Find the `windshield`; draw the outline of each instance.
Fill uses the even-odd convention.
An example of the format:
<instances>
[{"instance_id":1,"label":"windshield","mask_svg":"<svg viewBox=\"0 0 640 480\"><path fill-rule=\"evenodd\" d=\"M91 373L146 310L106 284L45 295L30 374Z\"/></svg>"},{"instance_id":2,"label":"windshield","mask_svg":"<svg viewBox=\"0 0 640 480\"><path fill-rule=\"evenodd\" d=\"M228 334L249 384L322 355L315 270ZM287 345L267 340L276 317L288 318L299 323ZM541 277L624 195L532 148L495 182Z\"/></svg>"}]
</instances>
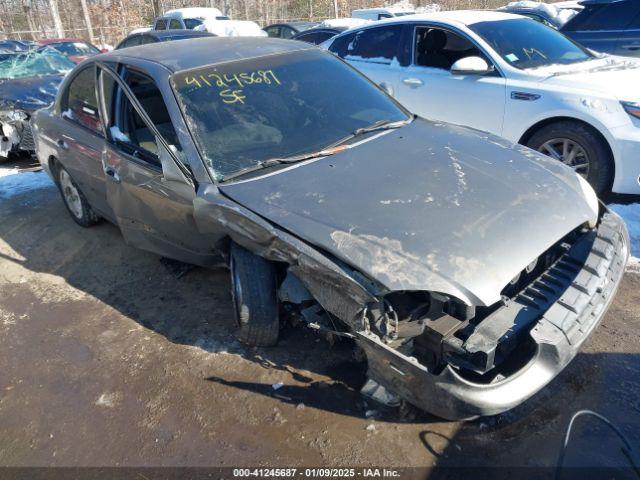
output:
<instances>
[{"instance_id":1,"label":"windshield","mask_svg":"<svg viewBox=\"0 0 640 480\"><path fill-rule=\"evenodd\" d=\"M85 43L81 42L67 42L63 43L55 43L48 46L52 47L65 55L72 56L94 55L100 53L100 52L97 48Z\"/></svg>"},{"instance_id":2,"label":"windshield","mask_svg":"<svg viewBox=\"0 0 640 480\"><path fill-rule=\"evenodd\" d=\"M517 68L522 69L536 68L551 65L565 65L589 60L594 57L587 51L557 31L538 22L523 18L482 22L469 25L469 28L481 37L507 62Z\"/></svg>"},{"instance_id":3,"label":"windshield","mask_svg":"<svg viewBox=\"0 0 640 480\"><path fill-rule=\"evenodd\" d=\"M75 67L75 64L56 51L48 48L37 52L24 53L8 55L3 55L0 59L0 78L2 79L66 73Z\"/></svg>"},{"instance_id":4,"label":"windshield","mask_svg":"<svg viewBox=\"0 0 640 480\"><path fill-rule=\"evenodd\" d=\"M406 120L410 117L380 90L343 62L330 54L319 50L307 50L293 53L267 56L210 66L174 74L172 82L185 117L207 165L216 180L223 180L226 176L273 158L285 158L326 148L353 133L356 129L369 126L382 120L392 122Z\"/></svg>"}]
</instances>

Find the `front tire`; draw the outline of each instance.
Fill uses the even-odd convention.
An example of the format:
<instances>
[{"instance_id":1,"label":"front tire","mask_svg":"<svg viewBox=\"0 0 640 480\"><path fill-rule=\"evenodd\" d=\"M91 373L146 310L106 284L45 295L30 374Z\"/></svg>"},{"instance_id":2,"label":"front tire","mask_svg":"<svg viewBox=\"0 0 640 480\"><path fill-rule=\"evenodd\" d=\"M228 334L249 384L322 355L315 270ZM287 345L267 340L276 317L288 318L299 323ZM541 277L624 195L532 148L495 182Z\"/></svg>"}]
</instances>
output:
<instances>
[{"instance_id":1,"label":"front tire","mask_svg":"<svg viewBox=\"0 0 640 480\"><path fill-rule=\"evenodd\" d=\"M593 128L575 121L560 121L541 128L527 141L527 146L564 163L586 179L592 186L599 196L609 191L612 185L614 170L614 164L611 153L606 142Z\"/></svg>"},{"instance_id":2,"label":"front tire","mask_svg":"<svg viewBox=\"0 0 640 480\"><path fill-rule=\"evenodd\" d=\"M58 182L58 186L62 196L65 205L73 220L79 225L86 228L95 224L101 219L94 211L77 185L63 166L57 163L56 167Z\"/></svg>"},{"instance_id":3,"label":"front tire","mask_svg":"<svg viewBox=\"0 0 640 480\"><path fill-rule=\"evenodd\" d=\"M230 252L230 266L234 311L238 329L237 336L239 340L247 345L264 347L276 345L278 339L280 326L279 322L276 277L275 267L273 263L250 252L237 244L232 242Z\"/></svg>"}]
</instances>

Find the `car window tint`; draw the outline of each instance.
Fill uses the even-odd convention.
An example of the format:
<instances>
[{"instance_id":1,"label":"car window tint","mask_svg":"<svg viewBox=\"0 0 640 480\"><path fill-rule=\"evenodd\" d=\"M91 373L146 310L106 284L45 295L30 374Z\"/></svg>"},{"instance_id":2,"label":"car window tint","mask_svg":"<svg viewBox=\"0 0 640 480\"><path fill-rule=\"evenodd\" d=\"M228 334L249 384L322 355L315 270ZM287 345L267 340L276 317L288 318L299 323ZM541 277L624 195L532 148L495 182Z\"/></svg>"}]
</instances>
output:
<instances>
[{"instance_id":1,"label":"car window tint","mask_svg":"<svg viewBox=\"0 0 640 480\"><path fill-rule=\"evenodd\" d=\"M141 36L140 37L140 45L143 45L157 42L156 38L150 35L143 35Z\"/></svg>"},{"instance_id":2,"label":"car window tint","mask_svg":"<svg viewBox=\"0 0 640 480\"><path fill-rule=\"evenodd\" d=\"M119 109L118 115L114 116L114 123L110 129L112 137L125 152L134 155L138 158L154 165L159 166L158 152L160 143L124 94L120 92L115 94L119 99L115 102ZM126 76L126 82L148 116L167 143L175 148L175 151L181 151L181 147L164 100L160 91L152 79L147 76L137 72L129 71Z\"/></svg>"},{"instance_id":3,"label":"car window tint","mask_svg":"<svg viewBox=\"0 0 640 480\"><path fill-rule=\"evenodd\" d=\"M415 32L414 41L414 63L419 66L443 69L448 71L455 62L463 58L474 56L479 56L486 59L479 49L469 40L454 33L443 29L426 27L417 27Z\"/></svg>"},{"instance_id":4,"label":"car window tint","mask_svg":"<svg viewBox=\"0 0 640 480\"><path fill-rule=\"evenodd\" d=\"M176 19L171 19L169 25L169 29L182 29L182 25L180 21Z\"/></svg>"},{"instance_id":5,"label":"car window tint","mask_svg":"<svg viewBox=\"0 0 640 480\"><path fill-rule=\"evenodd\" d=\"M266 29L265 29L269 37L275 38L279 38L280 36L280 31L281 31L280 27L270 27Z\"/></svg>"},{"instance_id":6,"label":"car window tint","mask_svg":"<svg viewBox=\"0 0 640 480\"><path fill-rule=\"evenodd\" d=\"M319 43L317 40L319 33L317 32L313 32L311 33L307 33L299 34L294 38L297 40L302 41L313 44L317 44Z\"/></svg>"},{"instance_id":7,"label":"car window tint","mask_svg":"<svg viewBox=\"0 0 640 480\"><path fill-rule=\"evenodd\" d=\"M166 30L167 28L167 21L164 19L158 19L156 23L156 25L155 29L158 30Z\"/></svg>"},{"instance_id":8,"label":"car window tint","mask_svg":"<svg viewBox=\"0 0 640 480\"><path fill-rule=\"evenodd\" d=\"M203 21L199 19L191 18L193 19L184 19L185 28L191 30L203 24Z\"/></svg>"},{"instance_id":9,"label":"car window tint","mask_svg":"<svg viewBox=\"0 0 640 480\"><path fill-rule=\"evenodd\" d=\"M121 48L125 48L140 45L141 43L141 36L137 35L135 36L130 38L123 41L123 43L118 47Z\"/></svg>"},{"instance_id":10,"label":"car window tint","mask_svg":"<svg viewBox=\"0 0 640 480\"><path fill-rule=\"evenodd\" d=\"M281 34L281 38L288 39L292 38L297 32L291 28L287 27L282 27Z\"/></svg>"},{"instance_id":11,"label":"car window tint","mask_svg":"<svg viewBox=\"0 0 640 480\"><path fill-rule=\"evenodd\" d=\"M328 48L331 52L343 58L347 55L348 47L353 41L354 37L355 39L356 32L351 33L343 35L335 39Z\"/></svg>"},{"instance_id":12,"label":"car window tint","mask_svg":"<svg viewBox=\"0 0 640 480\"><path fill-rule=\"evenodd\" d=\"M364 29L357 32L350 43L347 44L346 49L345 59L353 61L362 61L378 63L390 63L397 55L402 32L402 25L393 25L381 27Z\"/></svg>"},{"instance_id":13,"label":"car window tint","mask_svg":"<svg viewBox=\"0 0 640 480\"><path fill-rule=\"evenodd\" d=\"M636 0L628 0L624 1L603 4L587 5L583 10L572 19L568 23L563 29L568 31L618 30L621 30L626 28L632 18L640 13L640 3Z\"/></svg>"},{"instance_id":14,"label":"car window tint","mask_svg":"<svg viewBox=\"0 0 640 480\"><path fill-rule=\"evenodd\" d=\"M96 77L94 65L84 69L73 78L65 94L65 101L63 107L63 117L75 122L96 133L102 134L102 123L99 112L96 94Z\"/></svg>"}]
</instances>

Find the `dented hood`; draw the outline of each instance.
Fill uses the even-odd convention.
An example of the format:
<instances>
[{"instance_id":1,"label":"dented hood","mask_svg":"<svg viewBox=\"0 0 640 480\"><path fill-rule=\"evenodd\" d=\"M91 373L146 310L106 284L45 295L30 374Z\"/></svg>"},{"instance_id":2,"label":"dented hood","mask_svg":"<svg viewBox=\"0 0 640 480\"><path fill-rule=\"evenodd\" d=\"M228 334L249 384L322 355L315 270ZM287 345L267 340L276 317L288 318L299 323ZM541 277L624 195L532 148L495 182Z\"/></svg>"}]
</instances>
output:
<instances>
[{"instance_id":1,"label":"dented hood","mask_svg":"<svg viewBox=\"0 0 640 480\"><path fill-rule=\"evenodd\" d=\"M467 128L416 120L404 128L385 132L378 137L338 154L304 163L260 177L220 186L222 192L239 203L310 243L334 255L391 290L422 290L439 291L476 305L489 305L498 301L503 287L533 260L569 232L597 215L587 204L576 176L571 170L530 150Z\"/></svg>"},{"instance_id":2,"label":"dented hood","mask_svg":"<svg viewBox=\"0 0 640 480\"><path fill-rule=\"evenodd\" d=\"M38 109L46 107L54 101L59 87L64 75L46 75L27 77L22 77L0 80L0 110L22 110L30 113Z\"/></svg>"}]
</instances>

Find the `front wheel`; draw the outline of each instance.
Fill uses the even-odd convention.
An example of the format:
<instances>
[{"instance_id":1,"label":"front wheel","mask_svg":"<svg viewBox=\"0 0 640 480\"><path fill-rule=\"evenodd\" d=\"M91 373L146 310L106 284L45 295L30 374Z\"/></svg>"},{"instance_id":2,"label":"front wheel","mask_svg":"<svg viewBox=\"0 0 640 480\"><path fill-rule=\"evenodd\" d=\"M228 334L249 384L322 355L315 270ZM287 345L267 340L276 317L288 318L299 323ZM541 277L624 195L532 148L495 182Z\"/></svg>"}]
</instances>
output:
<instances>
[{"instance_id":1,"label":"front wheel","mask_svg":"<svg viewBox=\"0 0 640 480\"><path fill-rule=\"evenodd\" d=\"M528 142L527 146L564 163L586 179L592 186L599 196L607 192L611 188L614 171L614 166L611 153L606 142L597 132L587 125L572 121L562 121L545 126L537 131Z\"/></svg>"},{"instance_id":2,"label":"front wheel","mask_svg":"<svg viewBox=\"0 0 640 480\"><path fill-rule=\"evenodd\" d=\"M89 204L85 197L64 167L58 164L57 166L58 180L58 186L67 209L76 223L83 227L88 227L98 222L99 218Z\"/></svg>"},{"instance_id":3,"label":"front wheel","mask_svg":"<svg viewBox=\"0 0 640 480\"><path fill-rule=\"evenodd\" d=\"M247 345L264 347L276 345L279 334L279 321L275 264L251 252L232 242L230 252L230 266L234 311L238 329L237 335L239 340Z\"/></svg>"}]
</instances>

